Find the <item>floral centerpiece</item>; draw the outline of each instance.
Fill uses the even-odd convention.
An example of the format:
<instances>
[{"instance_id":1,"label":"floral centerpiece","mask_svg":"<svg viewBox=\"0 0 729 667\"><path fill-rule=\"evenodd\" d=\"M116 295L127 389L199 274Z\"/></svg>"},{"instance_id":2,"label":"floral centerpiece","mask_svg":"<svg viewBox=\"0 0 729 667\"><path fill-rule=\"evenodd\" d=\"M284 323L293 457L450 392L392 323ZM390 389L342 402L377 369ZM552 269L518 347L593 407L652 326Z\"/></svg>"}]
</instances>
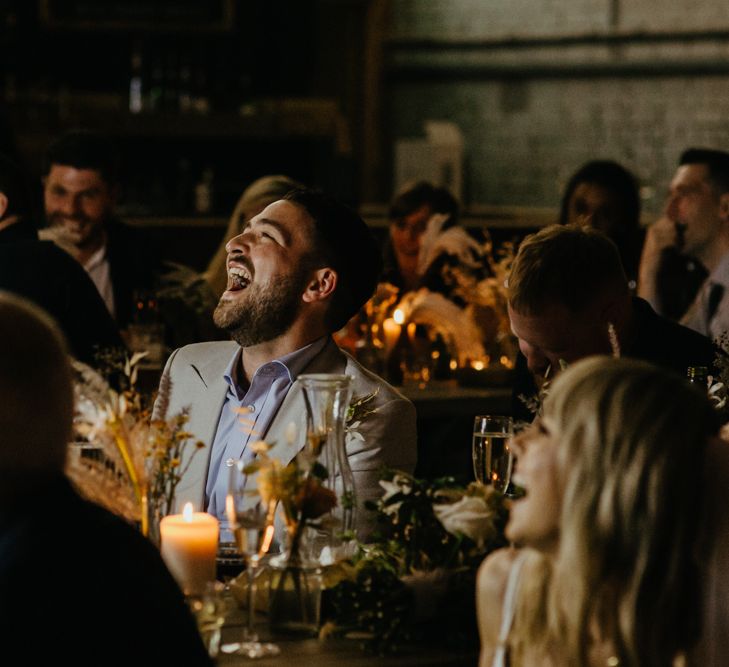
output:
<instances>
[{"instance_id":1,"label":"floral centerpiece","mask_svg":"<svg viewBox=\"0 0 729 667\"><path fill-rule=\"evenodd\" d=\"M474 592L476 571L483 558L492 550L507 544L503 534L506 518L503 496L491 487L475 483L463 487L450 478L425 481L397 471L388 471L381 482L385 492L382 498L370 507L377 515L378 528L370 543L361 545L358 554L329 573L327 621L321 634L338 633L354 635L363 639L367 648L379 653L392 651L405 641L426 641L435 637L460 648L477 647L478 641L475 623Z\"/></svg>"},{"instance_id":2,"label":"floral centerpiece","mask_svg":"<svg viewBox=\"0 0 729 667\"><path fill-rule=\"evenodd\" d=\"M400 332L407 333L410 347L417 346L416 332L421 332L427 340L424 346L435 352L432 375L443 377L459 371L458 375L467 382L474 371L512 369L516 351L516 342L511 332L507 311L507 293L506 282L514 256L514 243L506 242L497 249L487 231L483 230L479 239L460 226L447 227L448 216L436 213L429 220L421 241L418 264L421 281L418 289L402 293L388 283L381 284L373 297L364 308L353 333L349 330L346 335L355 340L349 348L364 364L388 375L391 381L399 382L399 359L391 359L398 354L398 341L404 340ZM346 344L346 337L339 344Z\"/></svg>"},{"instance_id":3,"label":"floral centerpiece","mask_svg":"<svg viewBox=\"0 0 729 667\"><path fill-rule=\"evenodd\" d=\"M170 389L169 381L164 377L160 388L154 417L151 398L136 389L139 362L146 354L138 353L123 362L120 381L123 389L114 389L97 371L79 362L74 362L76 411L74 422L76 442L88 445L92 454L83 457L84 449L69 457L66 474L82 495L131 522L137 523L145 535L158 542L158 519L172 511L177 484L189 466L197 450L204 446L200 441L192 443L195 450L187 457L183 456L193 437L184 429L189 417L187 409L168 418L167 408Z\"/></svg>"}]
</instances>

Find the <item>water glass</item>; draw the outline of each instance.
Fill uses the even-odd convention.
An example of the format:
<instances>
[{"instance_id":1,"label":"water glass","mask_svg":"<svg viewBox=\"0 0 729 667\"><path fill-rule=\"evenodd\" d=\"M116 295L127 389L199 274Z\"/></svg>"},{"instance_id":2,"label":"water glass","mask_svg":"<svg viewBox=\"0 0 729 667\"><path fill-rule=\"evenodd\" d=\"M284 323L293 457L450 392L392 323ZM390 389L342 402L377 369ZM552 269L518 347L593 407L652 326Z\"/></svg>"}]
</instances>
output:
<instances>
[{"instance_id":1,"label":"water glass","mask_svg":"<svg viewBox=\"0 0 729 667\"><path fill-rule=\"evenodd\" d=\"M481 415L475 417L473 433L472 452L474 473L476 480L484 484L491 484L497 490L503 493L507 490L511 476L513 464L513 456L509 442L513 435L514 429L513 420L510 416L496 415Z\"/></svg>"}]
</instances>

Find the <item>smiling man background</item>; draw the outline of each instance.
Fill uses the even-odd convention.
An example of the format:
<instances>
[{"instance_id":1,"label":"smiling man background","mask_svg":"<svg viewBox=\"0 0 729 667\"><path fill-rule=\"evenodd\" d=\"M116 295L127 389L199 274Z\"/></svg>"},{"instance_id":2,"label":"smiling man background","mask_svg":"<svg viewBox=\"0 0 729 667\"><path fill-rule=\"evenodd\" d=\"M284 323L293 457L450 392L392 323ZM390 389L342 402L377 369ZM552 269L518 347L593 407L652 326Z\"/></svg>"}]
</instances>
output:
<instances>
[{"instance_id":1,"label":"smiling man background","mask_svg":"<svg viewBox=\"0 0 729 667\"><path fill-rule=\"evenodd\" d=\"M228 285L213 316L217 325L230 333L233 342L201 343L178 349L169 359L164 374L171 382L170 410L191 406L188 430L207 445L204 453L195 457L176 491L178 505L189 500L225 521L225 498L229 465L236 459L253 457L249 445L262 438L275 446L270 455L290 461L304 444L305 413L304 400L296 379L300 373L333 373L353 376L353 396L360 397L378 391L372 405L377 411L364 420L359 430L365 440L347 443L347 455L354 475L358 504L381 495L380 472L383 464L412 473L416 458L415 409L408 400L337 347L331 338L364 304L373 292L380 272L379 247L363 221L355 212L315 190L299 189L267 207L249 222L241 234L227 242ZM299 440L290 447L283 435L292 421L298 426ZM366 533L367 516L359 511L359 535ZM245 413L245 427L241 427L240 413Z\"/></svg>"},{"instance_id":2,"label":"smiling man background","mask_svg":"<svg viewBox=\"0 0 729 667\"><path fill-rule=\"evenodd\" d=\"M139 230L124 224L115 216L115 209L120 190L117 157L113 146L108 138L96 132L79 130L67 133L50 145L45 155L43 186L45 214L48 228L41 231L41 237L55 242L82 265L96 286L109 311L122 329L132 320L134 294L136 290L152 289L160 264L149 241Z\"/></svg>"}]
</instances>

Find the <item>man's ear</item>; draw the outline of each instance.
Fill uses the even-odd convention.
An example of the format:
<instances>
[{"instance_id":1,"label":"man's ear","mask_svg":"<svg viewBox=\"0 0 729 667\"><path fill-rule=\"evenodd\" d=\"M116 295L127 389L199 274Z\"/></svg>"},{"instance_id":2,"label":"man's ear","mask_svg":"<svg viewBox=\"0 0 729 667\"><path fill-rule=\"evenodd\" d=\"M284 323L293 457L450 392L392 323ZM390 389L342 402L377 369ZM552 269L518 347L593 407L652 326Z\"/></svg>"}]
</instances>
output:
<instances>
[{"instance_id":1,"label":"man's ear","mask_svg":"<svg viewBox=\"0 0 729 667\"><path fill-rule=\"evenodd\" d=\"M325 267L316 270L308 282L302 297L305 302L311 303L329 298L335 290L338 282L338 275L331 267Z\"/></svg>"},{"instance_id":2,"label":"man's ear","mask_svg":"<svg viewBox=\"0 0 729 667\"><path fill-rule=\"evenodd\" d=\"M9 201L7 196L2 192L0 192L0 220L2 220L6 213L8 208Z\"/></svg>"},{"instance_id":3,"label":"man's ear","mask_svg":"<svg viewBox=\"0 0 729 667\"><path fill-rule=\"evenodd\" d=\"M729 192L725 192L720 195L719 202L719 208L721 219L725 222L729 222Z\"/></svg>"}]
</instances>

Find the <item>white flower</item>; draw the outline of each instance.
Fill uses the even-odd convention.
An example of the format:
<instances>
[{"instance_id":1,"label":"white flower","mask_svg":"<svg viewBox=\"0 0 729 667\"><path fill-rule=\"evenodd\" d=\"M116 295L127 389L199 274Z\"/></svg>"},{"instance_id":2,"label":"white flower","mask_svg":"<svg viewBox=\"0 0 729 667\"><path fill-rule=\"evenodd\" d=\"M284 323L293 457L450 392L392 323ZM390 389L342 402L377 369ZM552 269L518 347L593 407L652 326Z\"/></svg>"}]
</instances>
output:
<instances>
[{"instance_id":1,"label":"white flower","mask_svg":"<svg viewBox=\"0 0 729 667\"><path fill-rule=\"evenodd\" d=\"M727 402L727 391L725 385L721 382L715 382L709 387L708 391L709 399L715 409L723 409Z\"/></svg>"},{"instance_id":2,"label":"white flower","mask_svg":"<svg viewBox=\"0 0 729 667\"><path fill-rule=\"evenodd\" d=\"M476 496L464 496L458 502L446 504L434 504L433 509L436 516L447 532L455 535L462 534L474 541L482 549L487 538L492 531L492 513L484 498Z\"/></svg>"},{"instance_id":3,"label":"white flower","mask_svg":"<svg viewBox=\"0 0 729 667\"><path fill-rule=\"evenodd\" d=\"M364 442L364 438L358 430L362 422L358 420L348 425L345 428L345 438L346 446L349 447L353 446L357 443Z\"/></svg>"},{"instance_id":4,"label":"white flower","mask_svg":"<svg viewBox=\"0 0 729 667\"><path fill-rule=\"evenodd\" d=\"M401 502L388 505L386 504L389 499L399 493L406 495L410 494L412 490L412 486L409 479L405 475L396 474L392 481L380 480L379 484L385 491L380 501L381 511L388 515L396 514L399 509Z\"/></svg>"}]
</instances>

